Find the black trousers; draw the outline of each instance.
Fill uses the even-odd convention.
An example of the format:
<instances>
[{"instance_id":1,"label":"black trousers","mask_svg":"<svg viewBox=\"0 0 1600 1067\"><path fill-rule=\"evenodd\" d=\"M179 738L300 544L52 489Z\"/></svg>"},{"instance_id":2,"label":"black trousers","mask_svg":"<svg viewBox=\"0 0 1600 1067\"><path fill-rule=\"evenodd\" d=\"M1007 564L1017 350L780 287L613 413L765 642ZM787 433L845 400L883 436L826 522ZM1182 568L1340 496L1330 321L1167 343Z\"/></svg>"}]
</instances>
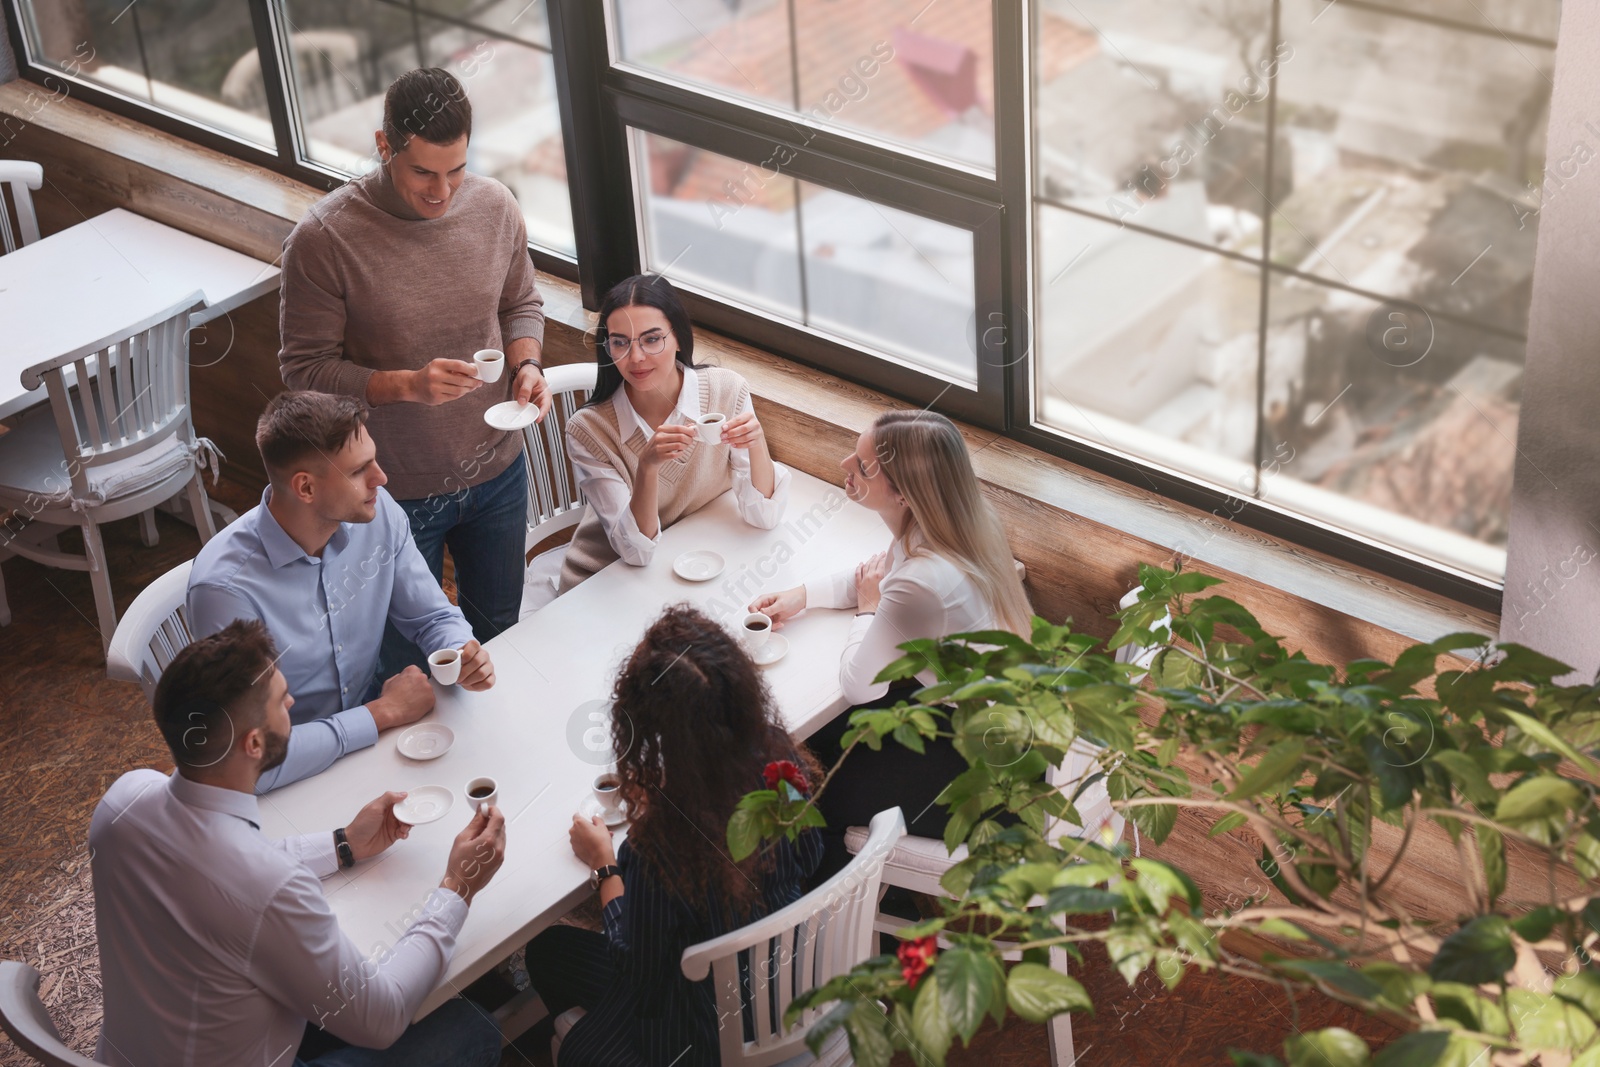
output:
<instances>
[{"instance_id":1,"label":"black trousers","mask_svg":"<svg viewBox=\"0 0 1600 1067\"><path fill-rule=\"evenodd\" d=\"M925 742L926 752L920 755L887 737L877 753L863 744L857 745L821 796L817 806L827 822L822 862L813 878L817 885L843 868L851 858L843 843L847 827L868 825L875 814L890 807L900 806L910 835L942 839L949 813L933 800L949 782L970 766L947 737ZM892 689L884 698L848 709L813 734L806 743L826 771L842 754L841 737L848 731L850 714L859 709L892 707L919 687L915 683Z\"/></svg>"}]
</instances>

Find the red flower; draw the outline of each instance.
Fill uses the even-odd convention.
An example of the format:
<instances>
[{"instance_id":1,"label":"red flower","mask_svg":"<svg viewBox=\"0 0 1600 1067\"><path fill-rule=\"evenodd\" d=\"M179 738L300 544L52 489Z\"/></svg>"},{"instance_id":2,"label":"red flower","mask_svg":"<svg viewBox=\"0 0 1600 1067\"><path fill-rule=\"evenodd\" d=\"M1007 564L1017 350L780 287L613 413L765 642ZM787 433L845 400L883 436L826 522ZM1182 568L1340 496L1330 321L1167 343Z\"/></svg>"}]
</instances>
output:
<instances>
[{"instance_id":1,"label":"red flower","mask_svg":"<svg viewBox=\"0 0 1600 1067\"><path fill-rule=\"evenodd\" d=\"M791 761L781 760L767 764L763 772L767 788L776 790L780 781L787 782L803 795L809 791L809 784L799 767Z\"/></svg>"},{"instance_id":2,"label":"red flower","mask_svg":"<svg viewBox=\"0 0 1600 1067\"><path fill-rule=\"evenodd\" d=\"M903 978L913 990L922 976L928 971L937 952L937 939L933 935L901 943L897 951Z\"/></svg>"}]
</instances>

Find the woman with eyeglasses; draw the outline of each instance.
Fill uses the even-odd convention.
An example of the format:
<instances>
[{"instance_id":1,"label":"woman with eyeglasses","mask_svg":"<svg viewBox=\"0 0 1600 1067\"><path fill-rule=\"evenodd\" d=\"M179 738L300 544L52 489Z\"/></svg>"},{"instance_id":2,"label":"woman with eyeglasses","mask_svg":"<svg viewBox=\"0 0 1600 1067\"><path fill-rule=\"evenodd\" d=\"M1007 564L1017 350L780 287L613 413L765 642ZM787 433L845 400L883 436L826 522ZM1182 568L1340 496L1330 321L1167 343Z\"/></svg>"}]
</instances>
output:
<instances>
[{"instance_id":1,"label":"woman with eyeglasses","mask_svg":"<svg viewBox=\"0 0 1600 1067\"><path fill-rule=\"evenodd\" d=\"M671 284L659 275L638 275L613 286L601 304L596 342L598 371L596 390L566 426L567 447L588 506L566 553L559 587L565 592L615 560L642 567L651 561L663 530L732 488L740 516L752 526L771 530L781 521L787 501L790 473L771 458L744 379L732 371L692 363L694 340L689 317ZM699 440L697 419L712 412L725 415L719 444Z\"/></svg>"}]
</instances>

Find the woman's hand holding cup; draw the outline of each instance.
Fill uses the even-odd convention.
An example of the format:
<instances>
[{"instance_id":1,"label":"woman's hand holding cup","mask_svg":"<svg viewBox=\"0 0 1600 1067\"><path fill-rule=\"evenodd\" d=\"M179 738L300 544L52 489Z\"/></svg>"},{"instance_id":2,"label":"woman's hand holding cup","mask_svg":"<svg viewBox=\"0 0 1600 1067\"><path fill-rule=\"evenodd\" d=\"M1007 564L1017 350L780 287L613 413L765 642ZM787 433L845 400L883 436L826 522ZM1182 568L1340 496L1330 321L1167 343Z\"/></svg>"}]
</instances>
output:
<instances>
[{"instance_id":1,"label":"woman's hand holding cup","mask_svg":"<svg viewBox=\"0 0 1600 1067\"><path fill-rule=\"evenodd\" d=\"M673 461L683 456L698 438L698 427L691 425L664 424L658 428L641 456L641 465L655 469L664 463Z\"/></svg>"},{"instance_id":2,"label":"woman's hand holding cup","mask_svg":"<svg viewBox=\"0 0 1600 1067\"><path fill-rule=\"evenodd\" d=\"M806 591L803 585L779 592L764 594L753 601L747 606L748 611L764 614L772 620L772 631L780 630L785 622L806 608Z\"/></svg>"},{"instance_id":3,"label":"woman's hand holding cup","mask_svg":"<svg viewBox=\"0 0 1600 1067\"><path fill-rule=\"evenodd\" d=\"M764 442L764 430L754 412L745 412L729 419L722 425L721 442L734 448L749 450Z\"/></svg>"}]
</instances>

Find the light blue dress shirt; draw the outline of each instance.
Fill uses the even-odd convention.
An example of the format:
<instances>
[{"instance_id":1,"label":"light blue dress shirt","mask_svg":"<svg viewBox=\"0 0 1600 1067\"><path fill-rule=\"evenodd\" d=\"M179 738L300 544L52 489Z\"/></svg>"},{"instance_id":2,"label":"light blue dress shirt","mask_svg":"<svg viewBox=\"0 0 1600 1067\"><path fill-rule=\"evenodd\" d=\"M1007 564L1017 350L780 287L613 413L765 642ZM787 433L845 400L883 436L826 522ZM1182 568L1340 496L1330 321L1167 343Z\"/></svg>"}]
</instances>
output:
<instances>
[{"instance_id":1,"label":"light blue dress shirt","mask_svg":"<svg viewBox=\"0 0 1600 1067\"><path fill-rule=\"evenodd\" d=\"M186 605L194 638L212 635L236 619L260 619L279 648L278 664L294 700L289 750L283 765L260 777L258 793L322 772L342 755L376 743L377 727L364 702L376 696L378 656L386 618L402 635L426 650L463 646L474 637L460 610L449 602L416 547L406 514L381 487L372 523L342 523L318 557L308 555L281 527L268 508L270 486L259 504L202 546L190 572Z\"/></svg>"}]
</instances>

